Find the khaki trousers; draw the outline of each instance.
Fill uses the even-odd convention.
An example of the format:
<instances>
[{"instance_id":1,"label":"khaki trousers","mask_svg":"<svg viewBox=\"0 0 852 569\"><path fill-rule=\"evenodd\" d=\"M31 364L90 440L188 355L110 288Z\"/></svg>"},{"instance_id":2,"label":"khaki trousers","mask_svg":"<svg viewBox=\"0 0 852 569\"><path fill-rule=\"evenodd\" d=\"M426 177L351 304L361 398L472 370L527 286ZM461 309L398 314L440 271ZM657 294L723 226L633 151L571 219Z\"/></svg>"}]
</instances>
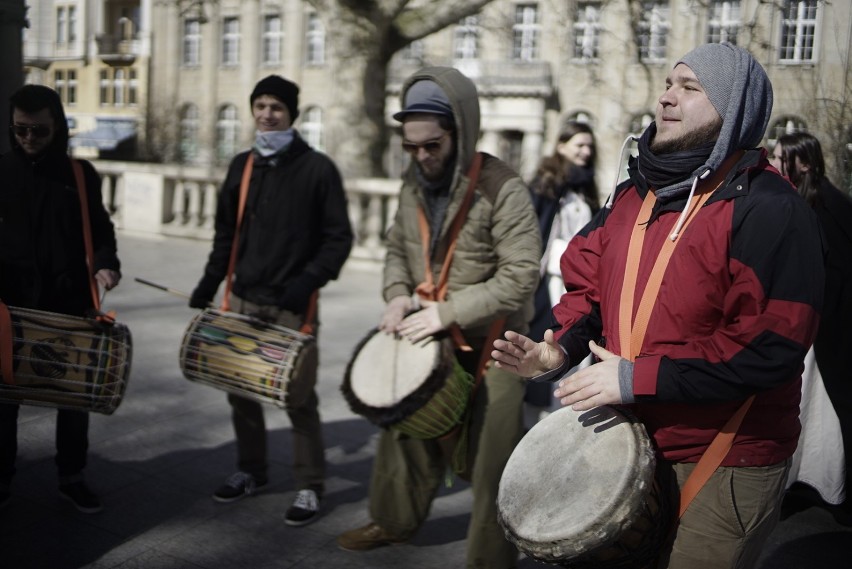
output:
<instances>
[{"instance_id":1,"label":"khaki trousers","mask_svg":"<svg viewBox=\"0 0 852 569\"><path fill-rule=\"evenodd\" d=\"M748 569L754 567L769 536L779 521L780 509L790 465L789 459L781 463L764 467L719 467L692 502L679 523L670 555L659 564L659 569ZM686 464L679 463L663 466L671 469L680 489L695 466L695 463Z\"/></svg>"},{"instance_id":2,"label":"khaki trousers","mask_svg":"<svg viewBox=\"0 0 852 569\"><path fill-rule=\"evenodd\" d=\"M467 568L509 569L516 566L518 554L516 548L506 540L497 519L497 490L503 469L522 434L522 407L524 392L523 379L492 366L486 373L473 405L469 434L468 461L474 461L471 483L473 502L467 537ZM439 443L434 440L413 439L387 429L381 434L373 468L369 497L371 519L388 531L404 538L414 534L428 516L432 501L447 471ZM460 363L469 371L475 370L478 354L475 350L473 358L459 357Z\"/></svg>"},{"instance_id":3,"label":"khaki trousers","mask_svg":"<svg viewBox=\"0 0 852 569\"><path fill-rule=\"evenodd\" d=\"M324 444L319 409L319 400L313 388L304 403L286 409L292 428L293 473L296 490L313 489L321 495L324 489L325 469ZM233 394L228 394L228 401L232 408L232 420L236 435L238 452L238 469L263 480L267 479L267 438L262 403ZM235 310L243 314L254 315L266 321L297 330L302 326L302 316L274 307L260 306L234 296ZM304 374L304 380L312 385L316 383L317 371L315 367Z\"/></svg>"}]
</instances>

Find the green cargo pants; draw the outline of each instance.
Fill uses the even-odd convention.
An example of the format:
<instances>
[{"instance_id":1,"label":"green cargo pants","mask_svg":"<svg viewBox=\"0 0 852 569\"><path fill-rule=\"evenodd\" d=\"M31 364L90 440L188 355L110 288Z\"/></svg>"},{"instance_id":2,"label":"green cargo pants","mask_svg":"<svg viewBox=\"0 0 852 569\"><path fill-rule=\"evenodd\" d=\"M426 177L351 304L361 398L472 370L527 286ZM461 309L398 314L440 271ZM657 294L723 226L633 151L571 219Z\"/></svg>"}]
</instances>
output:
<instances>
[{"instance_id":1,"label":"green cargo pants","mask_svg":"<svg viewBox=\"0 0 852 569\"><path fill-rule=\"evenodd\" d=\"M525 382L517 376L492 366L486 373L471 410L468 461L474 460L471 482L473 502L467 537L467 568L509 569L516 566L518 554L516 548L506 540L497 519L497 490L504 466L522 435L522 407ZM388 531L404 538L415 533L428 516L431 504L446 473L446 465L438 441L414 439L386 429L381 435L374 463L369 496L371 519ZM475 369L476 357L458 359L467 370Z\"/></svg>"}]
</instances>

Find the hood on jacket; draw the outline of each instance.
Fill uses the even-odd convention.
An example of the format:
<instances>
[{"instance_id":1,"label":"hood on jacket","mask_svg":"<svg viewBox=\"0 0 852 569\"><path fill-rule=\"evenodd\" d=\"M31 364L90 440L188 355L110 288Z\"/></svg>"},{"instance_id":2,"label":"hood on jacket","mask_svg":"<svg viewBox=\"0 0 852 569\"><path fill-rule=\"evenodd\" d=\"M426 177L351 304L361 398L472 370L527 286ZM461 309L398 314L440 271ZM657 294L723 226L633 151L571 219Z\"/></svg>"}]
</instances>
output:
<instances>
[{"instance_id":1,"label":"hood on jacket","mask_svg":"<svg viewBox=\"0 0 852 569\"><path fill-rule=\"evenodd\" d=\"M762 67L747 50L724 42L704 44L692 50L675 63L674 67L681 63L687 65L695 74L722 120L721 131L708 159L688 176L685 180L657 190L657 196L669 199L687 192L698 179L707 177L718 168L727 157L736 150L754 148L760 143L769 121L773 104L773 92L770 80ZM653 130L657 126L652 122L648 128Z\"/></svg>"},{"instance_id":2,"label":"hood on jacket","mask_svg":"<svg viewBox=\"0 0 852 569\"><path fill-rule=\"evenodd\" d=\"M457 179L460 174L466 174L476 150L476 145L480 132L480 111L478 93L474 84L471 80L456 69L451 67L426 67L416 72L405 81L401 94L401 108L405 109L406 94L415 83L425 80L432 81L440 87L449 100L456 128L457 136L456 162L453 179ZM415 166L412 160L411 169Z\"/></svg>"},{"instance_id":3,"label":"hood on jacket","mask_svg":"<svg viewBox=\"0 0 852 569\"><path fill-rule=\"evenodd\" d=\"M18 89L10 98L8 125L12 127L14 110L17 109L27 113L35 113L47 108L54 120L54 137L50 144L40 157L50 156L67 155L69 132L66 116L58 93L51 88L41 85L28 84ZM24 154L22 147L18 144L11 128L7 128L11 147L17 153Z\"/></svg>"}]
</instances>

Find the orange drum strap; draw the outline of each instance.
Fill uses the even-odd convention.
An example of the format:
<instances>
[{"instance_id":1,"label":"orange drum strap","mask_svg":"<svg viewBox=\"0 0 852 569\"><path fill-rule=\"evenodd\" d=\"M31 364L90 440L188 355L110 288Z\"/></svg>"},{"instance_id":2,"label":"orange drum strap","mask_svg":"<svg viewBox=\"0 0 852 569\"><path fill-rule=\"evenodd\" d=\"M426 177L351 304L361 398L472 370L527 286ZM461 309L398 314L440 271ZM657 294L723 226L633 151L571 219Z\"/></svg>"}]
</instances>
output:
<instances>
[{"instance_id":1,"label":"orange drum strap","mask_svg":"<svg viewBox=\"0 0 852 569\"><path fill-rule=\"evenodd\" d=\"M664 273L679 239L666 239L653 267L638 307L635 321L631 322L632 311L638 272L638 267L645 235L645 223L650 217L656 198L653 191L649 191L641 207L631 235L619 310L619 334L622 356L633 362L640 352L650 317L651 310L656 300ZM755 397L751 396L743 403L711 442L682 488L678 518L682 517L689 505L728 453L744 417ZM728 158L705 185L714 188L694 196L679 236L683 232L712 194L724 181L724 175L741 155L740 151Z\"/></svg>"},{"instance_id":2,"label":"orange drum strap","mask_svg":"<svg viewBox=\"0 0 852 569\"><path fill-rule=\"evenodd\" d=\"M448 275L458 236L466 220L468 211L472 203L483 159L482 153L477 152L474 157L468 175L469 181L467 191L451 226L449 234L449 243L437 284L434 283L429 255L430 233L429 225L422 207L418 206L418 221L425 266L425 281L416 287L415 292L424 299L440 301L446 297L448 284ZM473 350L467 343L457 325L453 325L449 330L457 347L465 352Z\"/></svg>"},{"instance_id":3,"label":"orange drum strap","mask_svg":"<svg viewBox=\"0 0 852 569\"><path fill-rule=\"evenodd\" d=\"M88 268L89 284L95 310L100 312L100 300L98 294L97 287L93 275L93 264L94 262L92 238L88 205L88 198L86 190L85 179L81 164L76 160L71 159L71 163L73 171L81 205L82 220L84 239L84 243Z\"/></svg>"},{"instance_id":4,"label":"orange drum strap","mask_svg":"<svg viewBox=\"0 0 852 569\"><path fill-rule=\"evenodd\" d=\"M13 334L10 311L6 305L0 299L0 374L2 374L3 382L8 385L14 385L13 372Z\"/></svg>"},{"instance_id":5,"label":"orange drum strap","mask_svg":"<svg viewBox=\"0 0 852 569\"><path fill-rule=\"evenodd\" d=\"M242 175L239 193L238 209L228 267L225 282L225 289L221 306L221 311L230 311L230 297L233 273L236 261L241 223L244 212L253 166L253 152L250 152L247 158Z\"/></svg>"}]
</instances>

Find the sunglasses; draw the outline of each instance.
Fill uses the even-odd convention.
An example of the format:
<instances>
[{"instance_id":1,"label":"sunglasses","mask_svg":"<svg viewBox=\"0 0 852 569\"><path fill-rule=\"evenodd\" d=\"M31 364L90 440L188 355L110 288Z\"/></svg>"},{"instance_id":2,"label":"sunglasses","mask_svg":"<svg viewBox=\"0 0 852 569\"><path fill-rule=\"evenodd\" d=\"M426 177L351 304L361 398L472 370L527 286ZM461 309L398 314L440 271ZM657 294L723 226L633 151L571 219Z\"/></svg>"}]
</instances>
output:
<instances>
[{"instance_id":1,"label":"sunglasses","mask_svg":"<svg viewBox=\"0 0 852 569\"><path fill-rule=\"evenodd\" d=\"M46 138L51 132L51 127L48 125L23 125L15 124L11 126L11 128L14 134L22 139L29 135L35 138Z\"/></svg>"},{"instance_id":2,"label":"sunglasses","mask_svg":"<svg viewBox=\"0 0 852 569\"><path fill-rule=\"evenodd\" d=\"M438 138L420 144L406 141L402 142L402 149L413 156L416 156L421 148L430 154L435 154L439 152L441 148L443 139L449 135L449 132L446 132Z\"/></svg>"}]
</instances>

